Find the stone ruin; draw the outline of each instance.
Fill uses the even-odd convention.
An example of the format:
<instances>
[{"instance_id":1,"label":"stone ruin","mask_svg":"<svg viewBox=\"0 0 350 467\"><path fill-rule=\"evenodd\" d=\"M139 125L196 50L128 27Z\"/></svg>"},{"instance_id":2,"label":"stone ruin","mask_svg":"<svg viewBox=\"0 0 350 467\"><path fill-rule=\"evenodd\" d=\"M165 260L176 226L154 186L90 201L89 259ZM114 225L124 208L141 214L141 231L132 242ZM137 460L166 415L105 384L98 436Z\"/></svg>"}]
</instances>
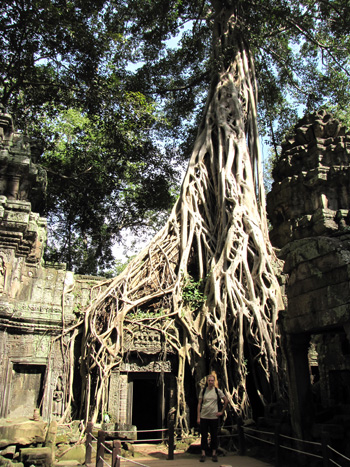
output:
<instances>
[{"instance_id":1,"label":"stone ruin","mask_svg":"<svg viewBox=\"0 0 350 467\"><path fill-rule=\"evenodd\" d=\"M64 352L68 345L71 334L65 331L74 325L77 316L103 286L104 278L76 275L66 269L65 264L44 264L43 255L47 231L47 221L32 209L41 208L46 180L45 172L37 163L38 150L26 135L15 130L10 114L0 113L0 454L17 461L21 460L24 465L49 465L54 461L55 455L63 461L73 454L61 454L70 446L69 452L79 450L73 456L83 463L83 445L73 448L81 438L79 415L85 419L89 415L78 413L80 392L79 375L80 339L74 349L76 365L74 383L74 401L68 401L65 389L69 383ZM166 426L169 408L174 406L176 381L173 372L177 357L165 341L162 330L146 331L140 327L136 328L126 328L124 337L126 353L120 371L113 372L110 379L108 413L103 416L106 430L135 430L135 421L139 429L162 428ZM65 433L59 422L65 416L73 419L69 433ZM22 450L40 447L44 451L26 452ZM16 450L16 446L21 446L21 454Z\"/></svg>"},{"instance_id":2,"label":"stone ruin","mask_svg":"<svg viewBox=\"0 0 350 467\"><path fill-rule=\"evenodd\" d=\"M274 183L267 197L267 212L272 225L270 236L273 245L278 248L278 255L284 262L286 304L286 310L279 315L282 334L282 342L287 364L291 422L295 434L302 439L320 438L321 432L327 433L333 444L338 443L349 455L350 439L350 134L339 122L326 112L321 111L305 117L295 126L294 131L282 146L282 153L273 171Z\"/></svg>"},{"instance_id":3,"label":"stone ruin","mask_svg":"<svg viewBox=\"0 0 350 467\"><path fill-rule=\"evenodd\" d=\"M47 230L46 219L32 209L40 206L46 181L45 173L36 162L38 152L27 136L15 130L10 115L0 113L0 419L0 454L19 460L16 445L22 446L22 462L26 465L52 463L52 440L61 436L57 428L57 422L68 408L66 404L64 390L67 374L61 348L65 343L60 338L63 328L68 328L76 319L75 313L90 300L92 286L102 279L75 275L67 270L64 264L43 264L43 254ZM64 436L74 444L80 438L79 421L71 434ZM24 454L23 447L43 446L44 451ZM40 415L40 420L34 420L35 411Z\"/></svg>"},{"instance_id":4,"label":"stone ruin","mask_svg":"<svg viewBox=\"0 0 350 467\"><path fill-rule=\"evenodd\" d=\"M296 126L294 132L283 145L282 153L273 173L275 181L267 199L267 210L272 225L271 240L284 264L286 310L280 314L281 340L287 367L291 422L294 434L300 438L317 439L324 430L346 451L350 435L350 325L349 302L350 266L350 135L339 122L323 111L302 119ZM44 264L43 251L46 238L46 221L35 209L39 210L46 181L45 174L37 163L37 150L26 136L14 130L11 116L0 113L0 418L0 453L29 466L41 457L41 465L50 465L59 452L67 452L66 445L75 446L80 437L80 421L72 423L72 433L62 433L57 425L63 414L71 410L66 399L67 374L62 349L69 338L69 333L61 340L62 331L73 324L80 309L89 303L92 290L101 283L101 278L75 275L67 270L64 264ZM151 334L139 327L125 330L126 353L120 370L111 375L108 413L105 419L107 429L126 429L136 423L138 430L166 426L166 415L175 402L176 381L173 375L177 356L167 349L161 334L154 330ZM188 388L190 406L196 407L196 388ZM17 445L24 449L40 448L44 451L18 453ZM135 419L134 415L142 412L150 410L145 419ZM79 463L83 462L84 453L79 452ZM77 362L81 351L77 347L76 356ZM167 355L167 359L159 359L159 354ZM34 420L35 412L39 412L39 420ZM140 411L137 405L140 400L143 405Z\"/></svg>"}]
</instances>

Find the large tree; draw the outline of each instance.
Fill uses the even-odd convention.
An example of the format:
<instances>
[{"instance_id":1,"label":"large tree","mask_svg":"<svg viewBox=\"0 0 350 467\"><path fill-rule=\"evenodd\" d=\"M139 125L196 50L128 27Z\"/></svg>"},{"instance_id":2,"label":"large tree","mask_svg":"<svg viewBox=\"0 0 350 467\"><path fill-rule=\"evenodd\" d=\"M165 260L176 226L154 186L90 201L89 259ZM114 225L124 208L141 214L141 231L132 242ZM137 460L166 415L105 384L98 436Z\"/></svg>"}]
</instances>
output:
<instances>
[{"instance_id":1,"label":"large tree","mask_svg":"<svg viewBox=\"0 0 350 467\"><path fill-rule=\"evenodd\" d=\"M260 0L140 2L133 0L117 3L120 9L128 8L128 26L137 43L137 59L146 61L135 76L135 85L148 89L149 94L166 96L165 110L170 112L171 100L175 106L177 91L183 98L189 113L201 102L203 83L211 79L203 116L193 143L190 160L179 198L165 226L119 276L114 279L84 313L82 372L83 378L82 410L95 421L106 406L108 382L111 370L119 367L123 357L123 333L136 321L148 327L160 329L178 354L178 387L177 422L183 429L188 429L184 383L186 361L190 364L195 380L199 381L208 370L215 369L232 407L243 416L251 415L251 397L258 397L264 406L281 398L277 319L282 306L280 290L274 270L275 258L268 236L258 131L258 77L263 86L260 94L271 123L277 110L283 114L286 98L296 89L306 106L323 99L321 91L337 75L340 90L347 79L347 37L339 44L340 34L344 34L346 23L338 30L336 19L347 14L346 2ZM191 21L191 29L184 34L179 48L162 53L171 34L178 34L181 24ZM247 388L247 373L254 382L254 390ZM90 410L91 397L95 406Z\"/></svg>"},{"instance_id":2,"label":"large tree","mask_svg":"<svg viewBox=\"0 0 350 467\"><path fill-rule=\"evenodd\" d=\"M0 4L0 102L14 116L17 127L37 137L45 151L41 162L48 170L48 189L43 208L50 221L48 259L67 262L69 268L79 272L91 273L105 271L112 263L112 245L119 239L123 229L149 225L154 211L167 209L172 200L171 192L175 165L189 159L215 66L211 35L216 9L207 1L120 1L101 0L97 2L37 0L6 0ZM231 2L236 12L237 26L255 59L255 71L259 86L259 130L268 135L276 151L282 134L295 119L301 104L310 111L328 100L344 109L348 108L348 7L346 1L261 1ZM67 139L62 130L70 108L80 112L84 125L75 118L69 132L75 138ZM173 36L179 41L176 47L169 41ZM137 71L129 66L132 61Z\"/></svg>"},{"instance_id":3,"label":"large tree","mask_svg":"<svg viewBox=\"0 0 350 467\"><path fill-rule=\"evenodd\" d=\"M156 144L154 134L168 126L152 98L127 85L131 72L127 71L131 50L125 38L124 18L111 1L6 0L0 4L0 106L13 116L17 128L29 132L44 153L37 162L43 165L48 175L47 189L44 198L33 200L33 207L49 218L49 238L46 259L66 263L69 269L86 274L103 273L114 264L113 247L125 229L139 229L152 224L156 211L167 212L174 202L172 191L177 182L173 154Z\"/></svg>"}]
</instances>

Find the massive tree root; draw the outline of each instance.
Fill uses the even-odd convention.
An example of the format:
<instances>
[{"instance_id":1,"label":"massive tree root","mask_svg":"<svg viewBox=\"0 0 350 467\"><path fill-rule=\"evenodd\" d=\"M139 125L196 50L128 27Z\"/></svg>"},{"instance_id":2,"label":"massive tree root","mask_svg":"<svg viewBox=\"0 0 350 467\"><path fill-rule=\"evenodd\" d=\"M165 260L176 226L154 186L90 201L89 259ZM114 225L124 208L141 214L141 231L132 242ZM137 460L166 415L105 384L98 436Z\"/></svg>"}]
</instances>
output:
<instances>
[{"instance_id":1,"label":"massive tree root","mask_svg":"<svg viewBox=\"0 0 350 467\"><path fill-rule=\"evenodd\" d=\"M278 312L282 307L279 287L272 266L275 259L268 238L260 166L256 120L256 95L254 71L248 48L236 35L233 15L226 11L217 17L214 38L215 59L219 70L214 79L208 98L204 120L199 130L180 196L165 226L145 249L131 262L123 273L114 279L87 310L85 316L82 365L84 372L84 410L95 421L105 408L110 372L121 364L124 349L123 333L128 323L142 320L145 327L160 329L167 341L177 352L179 362L177 380L178 395L177 426L187 429L184 387L185 362L188 361L198 382L208 369L215 369L232 407L243 416L250 416L250 404L246 384L248 370L253 376L257 393L264 404L279 396L276 323ZM192 285L203 286L203 299L196 301L184 293L191 277ZM225 65L225 52L229 46L231 53L230 60ZM90 411L89 402L93 397L95 407ZM91 375L96 379L91 385ZM180 332L173 332L176 327Z\"/></svg>"}]
</instances>

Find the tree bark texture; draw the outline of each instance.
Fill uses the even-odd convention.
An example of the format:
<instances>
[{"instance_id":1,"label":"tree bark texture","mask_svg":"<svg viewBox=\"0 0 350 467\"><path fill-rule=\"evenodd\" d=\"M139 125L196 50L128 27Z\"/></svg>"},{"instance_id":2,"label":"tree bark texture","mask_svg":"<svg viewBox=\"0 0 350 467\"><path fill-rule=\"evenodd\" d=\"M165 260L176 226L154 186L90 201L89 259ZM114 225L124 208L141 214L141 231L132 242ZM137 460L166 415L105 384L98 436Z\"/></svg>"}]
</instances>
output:
<instances>
[{"instance_id":1,"label":"tree bark texture","mask_svg":"<svg viewBox=\"0 0 350 467\"><path fill-rule=\"evenodd\" d=\"M251 416L246 384L248 371L253 375L257 393L264 404L279 398L279 372L277 360L278 336L276 325L279 310L283 307L280 292L273 265L276 261L268 236L256 116L257 94L253 62L248 46L242 41L234 9L217 12L214 26L213 43L213 61L215 70L203 120L200 126L179 199L174 207L166 225L149 244L86 310L84 326L82 367L85 397L83 410L87 418L90 398L95 400L91 420L95 421L106 405L109 372L119 366L123 357L123 330L128 322L140 320L151 329L160 322L163 335L176 350L179 362L177 380L178 389L177 426L187 430L186 405L184 388L185 362L189 362L197 382L203 377L206 370L215 370L232 408L243 417ZM203 302L199 305L184 298L184 290L190 276L196 284L203 284ZM182 330L179 334L171 332L174 326ZM95 374L95 386L91 386L91 374ZM150 312L150 316L142 317L141 310Z\"/></svg>"}]
</instances>

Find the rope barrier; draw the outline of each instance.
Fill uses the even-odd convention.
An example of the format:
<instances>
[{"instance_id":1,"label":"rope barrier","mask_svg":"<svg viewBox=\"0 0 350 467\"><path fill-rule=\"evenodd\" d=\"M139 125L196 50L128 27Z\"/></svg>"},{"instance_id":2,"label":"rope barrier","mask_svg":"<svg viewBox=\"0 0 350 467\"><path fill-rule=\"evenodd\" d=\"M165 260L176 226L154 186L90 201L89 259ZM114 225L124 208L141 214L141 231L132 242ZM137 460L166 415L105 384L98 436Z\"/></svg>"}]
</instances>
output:
<instances>
[{"instance_id":1,"label":"rope barrier","mask_svg":"<svg viewBox=\"0 0 350 467\"><path fill-rule=\"evenodd\" d=\"M103 463L107 465L108 467L112 467L111 466L103 457L99 458L101 459Z\"/></svg>"},{"instance_id":2,"label":"rope barrier","mask_svg":"<svg viewBox=\"0 0 350 467\"><path fill-rule=\"evenodd\" d=\"M89 445L94 452L96 453L97 452L93 445L90 443L89 444Z\"/></svg>"},{"instance_id":3,"label":"rope barrier","mask_svg":"<svg viewBox=\"0 0 350 467\"><path fill-rule=\"evenodd\" d=\"M248 431L275 437L277 433L280 438L291 440L299 443L303 443L315 446L321 447L322 443L313 441L303 440L282 434L273 432L260 430L249 427L242 427L243 434L247 437L273 446L276 445L275 441L270 441L266 439L247 433ZM324 456L280 444L278 444L279 448L288 450L300 454L313 457L322 460ZM151 429L149 430L119 430L113 431L107 430L107 433L131 433L136 434L140 433L167 432L170 430L166 429ZM161 442L171 441L169 438L154 438L150 439L142 439L136 440L130 439L128 440L134 443ZM148 466L124 457L118 454L117 457L127 462L143 467L148 467ZM327 444L327 448L345 460L350 461L350 459ZM228 433L219 435L220 438L226 437L237 437L239 433ZM332 459L328 459L330 463L337 467L343 467ZM181 439L187 439L199 436L195 434L193 435L182 436ZM108 448L105 444L101 444L108 453L113 454L113 451ZM89 447L96 453L97 451L90 442ZM225 426L224 429L232 428L236 428L236 424L231 426ZM101 459L107 467L111 467L102 457ZM91 433L90 434L94 441L98 441Z\"/></svg>"},{"instance_id":4,"label":"rope barrier","mask_svg":"<svg viewBox=\"0 0 350 467\"><path fill-rule=\"evenodd\" d=\"M155 429L153 430L137 430L137 433L154 432L164 432L169 430L167 429Z\"/></svg>"},{"instance_id":5,"label":"rope barrier","mask_svg":"<svg viewBox=\"0 0 350 467\"><path fill-rule=\"evenodd\" d=\"M247 437L250 438L258 440L266 443L272 445L273 445L276 443L266 440L263 439L252 435L246 434Z\"/></svg>"},{"instance_id":6,"label":"rope barrier","mask_svg":"<svg viewBox=\"0 0 350 467\"><path fill-rule=\"evenodd\" d=\"M218 435L218 438L225 438L230 437L234 438L232 437L237 437L238 435L238 433L233 433L235 434L228 434ZM199 437L199 436L200 435L196 436ZM185 439L187 438L182 438Z\"/></svg>"},{"instance_id":7,"label":"rope barrier","mask_svg":"<svg viewBox=\"0 0 350 467\"><path fill-rule=\"evenodd\" d=\"M112 454L113 451L108 448L103 442L102 445L105 449L105 450L111 454Z\"/></svg>"},{"instance_id":8,"label":"rope barrier","mask_svg":"<svg viewBox=\"0 0 350 467\"><path fill-rule=\"evenodd\" d=\"M344 455L340 453L333 448L331 446L327 445L327 448L334 452L335 453L339 456L348 461L350 461L350 459Z\"/></svg>"},{"instance_id":9,"label":"rope barrier","mask_svg":"<svg viewBox=\"0 0 350 467\"><path fill-rule=\"evenodd\" d=\"M270 435L274 435L274 433L272 432L270 432L259 430L246 427L243 427L244 432L246 430L248 430L264 434Z\"/></svg>"},{"instance_id":10,"label":"rope barrier","mask_svg":"<svg viewBox=\"0 0 350 467\"><path fill-rule=\"evenodd\" d=\"M282 445L280 445L280 449L281 448L295 452L299 453L300 454L308 455L319 459L323 459L323 456L322 456L315 454L300 450L286 446Z\"/></svg>"},{"instance_id":11,"label":"rope barrier","mask_svg":"<svg viewBox=\"0 0 350 467\"><path fill-rule=\"evenodd\" d=\"M316 442L305 440L301 440L296 438L290 437L286 435L281 434L278 436L288 439L293 440L298 442L302 442L318 446L322 446L322 444L318 442Z\"/></svg>"},{"instance_id":12,"label":"rope barrier","mask_svg":"<svg viewBox=\"0 0 350 467\"><path fill-rule=\"evenodd\" d=\"M337 467L342 467L342 466L334 461L335 460L329 459L329 463L330 462L336 466Z\"/></svg>"},{"instance_id":13,"label":"rope barrier","mask_svg":"<svg viewBox=\"0 0 350 467\"><path fill-rule=\"evenodd\" d=\"M137 465L143 467L148 467L147 465L143 464L140 463L132 460L128 458L126 458L120 455L116 456L124 461L129 462L135 465Z\"/></svg>"},{"instance_id":14,"label":"rope barrier","mask_svg":"<svg viewBox=\"0 0 350 467\"><path fill-rule=\"evenodd\" d=\"M289 447L288 446L280 445L280 449L281 448L292 451L297 453L311 456L319 459L323 459L323 457L319 455L304 451ZM256 436L251 435L247 433L246 432L246 436L249 438L255 439L259 441L264 442L271 445L275 445L275 443ZM294 438L289 437L284 435L279 435L289 439L300 442L304 442L315 445L320 446L321 446L321 443L319 443L308 441L301 440ZM273 435L274 435L274 433L257 430L245 427L244 426L244 430L248 429L248 430L264 434Z\"/></svg>"}]
</instances>

